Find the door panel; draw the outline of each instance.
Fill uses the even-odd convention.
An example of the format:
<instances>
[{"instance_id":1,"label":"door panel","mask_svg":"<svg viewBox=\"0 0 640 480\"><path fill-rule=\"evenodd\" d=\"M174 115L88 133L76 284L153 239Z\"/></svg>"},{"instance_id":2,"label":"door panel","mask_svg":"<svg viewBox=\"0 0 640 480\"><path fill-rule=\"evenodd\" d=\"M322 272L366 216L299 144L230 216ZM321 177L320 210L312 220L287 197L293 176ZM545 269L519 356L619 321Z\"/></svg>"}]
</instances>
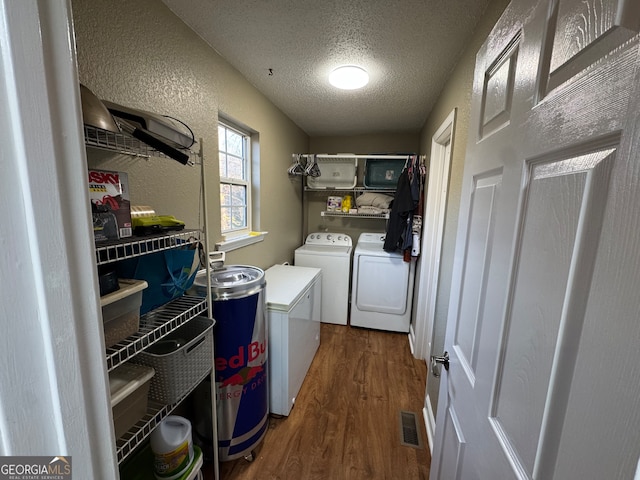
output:
<instances>
[{"instance_id":1,"label":"door panel","mask_svg":"<svg viewBox=\"0 0 640 480\"><path fill-rule=\"evenodd\" d=\"M519 33L509 44L506 49L496 60L485 74L482 107L481 138L508 125L510 118L515 75L520 37Z\"/></svg>"},{"instance_id":2,"label":"door panel","mask_svg":"<svg viewBox=\"0 0 640 480\"><path fill-rule=\"evenodd\" d=\"M464 449L465 443L463 434L456 414L454 408L447 408L447 413L444 427L444 443L446 447L442 451L446 458L442 458L442 464L447 466L440 471L439 480L457 480L461 478L460 475L462 465L464 458Z\"/></svg>"},{"instance_id":3,"label":"door panel","mask_svg":"<svg viewBox=\"0 0 640 480\"><path fill-rule=\"evenodd\" d=\"M581 480L588 478L626 479L634 476L640 454L640 321L640 164L637 157L640 150L640 41L636 30L640 23L640 2L623 0L513 0L477 55L472 101L471 127L465 165L445 348L451 356L449 371L442 371L441 406L436 423L432 478L491 479Z\"/></svg>"},{"instance_id":4,"label":"door panel","mask_svg":"<svg viewBox=\"0 0 640 480\"><path fill-rule=\"evenodd\" d=\"M530 165L528 186L525 190L524 212L520 215L522 232L516 248L515 272L510 287L511 291L503 344L500 349L504 353L499 362L495 397L491 408L492 417L503 437L502 442L521 465L521 469L532 477L544 418L549 425L561 423L564 413L558 405L552 407L546 402L554 392L550 390L554 360L567 353L566 349L556 353L557 338L579 337L581 328L576 316L572 319L566 317L571 310L584 310L584 304L571 306L568 302L579 297L572 290L588 289L588 277L576 278L577 272L588 275L593 258L579 258L585 244L598 237L602 219L592 204L606 199L609 175L614 149L609 149L565 159L545 161L539 160ZM566 361L556 369L558 385L571 382L571 372Z\"/></svg>"},{"instance_id":5,"label":"door panel","mask_svg":"<svg viewBox=\"0 0 640 480\"><path fill-rule=\"evenodd\" d=\"M478 179L475 185L469 222L469 239L467 243L466 261L467 269L463 286L461 290L459 313L454 349L456 349L461 365L464 369L472 386L475 381L475 371L479 346L479 333L482 329L482 306L483 292L489 267L493 220L495 212L495 206L501 183L501 175L495 173Z\"/></svg>"},{"instance_id":6,"label":"door panel","mask_svg":"<svg viewBox=\"0 0 640 480\"><path fill-rule=\"evenodd\" d=\"M543 56L547 83L546 92L550 91L567 81L634 37L638 27L640 12L637 0L623 0L619 2L604 2L600 0L587 0L580 2L565 0L556 0L552 4L547 26L547 42Z\"/></svg>"}]
</instances>

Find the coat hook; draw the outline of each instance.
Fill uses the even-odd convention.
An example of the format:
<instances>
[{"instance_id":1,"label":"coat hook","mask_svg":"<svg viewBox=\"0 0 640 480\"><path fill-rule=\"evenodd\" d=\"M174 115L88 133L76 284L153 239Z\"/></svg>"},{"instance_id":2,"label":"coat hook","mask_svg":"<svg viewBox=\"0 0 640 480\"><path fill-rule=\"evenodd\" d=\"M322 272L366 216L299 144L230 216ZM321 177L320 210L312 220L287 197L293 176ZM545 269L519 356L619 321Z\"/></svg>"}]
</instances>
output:
<instances>
[{"instance_id":1,"label":"coat hook","mask_svg":"<svg viewBox=\"0 0 640 480\"><path fill-rule=\"evenodd\" d=\"M269 73L268 74L269 76L273 76L273 70L274 69L270 68L268 70Z\"/></svg>"}]
</instances>

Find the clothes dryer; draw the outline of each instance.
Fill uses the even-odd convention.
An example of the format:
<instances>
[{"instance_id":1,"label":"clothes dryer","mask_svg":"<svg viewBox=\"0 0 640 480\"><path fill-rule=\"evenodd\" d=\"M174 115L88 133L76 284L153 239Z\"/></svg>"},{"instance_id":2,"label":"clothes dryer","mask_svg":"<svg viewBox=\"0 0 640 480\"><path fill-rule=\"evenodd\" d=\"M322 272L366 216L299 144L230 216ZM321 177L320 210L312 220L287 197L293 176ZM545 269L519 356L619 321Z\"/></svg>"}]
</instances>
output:
<instances>
[{"instance_id":1,"label":"clothes dryer","mask_svg":"<svg viewBox=\"0 0 640 480\"><path fill-rule=\"evenodd\" d=\"M299 266L320 268L322 272L321 322L346 325L348 320L348 315L350 268L352 249L352 240L350 236L340 233L315 232L308 235L303 245L295 250L294 265Z\"/></svg>"},{"instance_id":2,"label":"clothes dryer","mask_svg":"<svg viewBox=\"0 0 640 480\"><path fill-rule=\"evenodd\" d=\"M409 332L411 317L414 279L415 275L415 262L405 262L400 252L387 252L383 250L385 235L380 233L361 233L354 251L350 325L389 331L404 332Z\"/></svg>"}]
</instances>

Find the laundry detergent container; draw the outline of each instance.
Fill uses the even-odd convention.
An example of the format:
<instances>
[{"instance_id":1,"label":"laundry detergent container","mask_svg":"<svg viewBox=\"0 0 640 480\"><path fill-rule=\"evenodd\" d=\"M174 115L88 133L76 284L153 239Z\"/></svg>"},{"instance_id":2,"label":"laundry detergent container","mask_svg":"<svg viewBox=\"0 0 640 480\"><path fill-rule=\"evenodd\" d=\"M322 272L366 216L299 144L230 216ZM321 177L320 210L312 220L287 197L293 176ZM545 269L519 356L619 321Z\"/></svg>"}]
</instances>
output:
<instances>
[{"instance_id":1,"label":"laundry detergent container","mask_svg":"<svg viewBox=\"0 0 640 480\"><path fill-rule=\"evenodd\" d=\"M242 457L251 457L254 449L263 439L267 429L269 406L266 322L265 277L264 271L254 266L231 265L211 271L211 290L213 302L213 316L216 320L215 349L215 371L219 460L227 461ZM208 288L206 272L201 270L197 275L191 290L194 294L204 296Z\"/></svg>"}]
</instances>

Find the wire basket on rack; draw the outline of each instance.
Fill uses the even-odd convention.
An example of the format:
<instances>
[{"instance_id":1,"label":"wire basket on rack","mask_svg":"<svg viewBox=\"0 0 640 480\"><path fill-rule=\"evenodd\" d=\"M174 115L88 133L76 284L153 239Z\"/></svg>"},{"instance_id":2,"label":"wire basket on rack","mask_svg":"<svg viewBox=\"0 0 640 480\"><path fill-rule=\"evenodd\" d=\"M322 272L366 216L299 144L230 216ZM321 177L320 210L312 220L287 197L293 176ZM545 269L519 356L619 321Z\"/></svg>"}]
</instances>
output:
<instances>
[{"instance_id":1,"label":"wire basket on rack","mask_svg":"<svg viewBox=\"0 0 640 480\"><path fill-rule=\"evenodd\" d=\"M213 331L214 321L205 317L197 316L136 356L132 362L153 367L156 373L151 382L149 393L150 398L164 404L170 405L176 403L208 375L212 368L213 362Z\"/></svg>"}]
</instances>

